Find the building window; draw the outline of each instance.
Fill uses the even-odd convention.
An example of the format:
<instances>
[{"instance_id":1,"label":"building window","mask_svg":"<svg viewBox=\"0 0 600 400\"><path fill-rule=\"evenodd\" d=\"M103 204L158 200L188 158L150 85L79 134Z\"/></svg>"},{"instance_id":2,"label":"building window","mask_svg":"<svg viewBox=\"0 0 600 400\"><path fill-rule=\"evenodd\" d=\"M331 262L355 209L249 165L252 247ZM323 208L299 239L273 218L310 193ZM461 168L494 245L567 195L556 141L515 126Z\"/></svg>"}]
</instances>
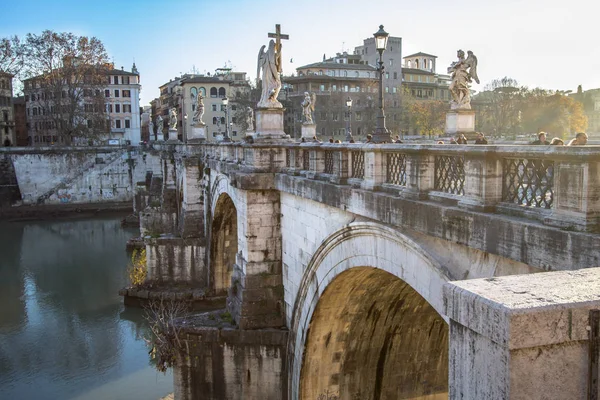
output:
<instances>
[{"instance_id":1,"label":"building window","mask_svg":"<svg viewBox=\"0 0 600 400\"><path fill-rule=\"evenodd\" d=\"M123 104L123 112L126 113L131 113L131 104Z\"/></svg>"},{"instance_id":2,"label":"building window","mask_svg":"<svg viewBox=\"0 0 600 400\"><path fill-rule=\"evenodd\" d=\"M114 97L120 97L120 94L118 89L114 90Z\"/></svg>"},{"instance_id":3,"label":"building window","mask_svg":"<svg viewBox=\"0 0 600 400\"><path fill-rule=\"evenodd\" d=\"M212 98L216 98L218 95L218 91L216 87L212 87L210 90L210 97Z\"/></svg>"},{"instance_id":4,"label":"building window","mask_svg":"<svg viewBox=\"0 0 600 400\"><path fill-rule=\"evenodd\" d=\"M344 85L344 90L342 91L347 92L348 92L349 88L348 89L348 85Z\"/></svg>"},{"instance_id":5,"label":"building window","mask_svg":"<svg viewBox=\"0 0 600 400\"><path fill-rule=\"evenodd\" d=\"M389 72L386 72L385 77L385 79L389 79Z\"/></svg>"},{"instance_id":6,"label":"building window","mask_svg":"<svg viewBox=\"0 0 600 400\"><path fill-rule=\"evenodd\" d=\"M355 114L355 117L356 121L361 121L362 119L362 113L359 111L358 110Z\"/></svg>"},{"instance_id":7,"label":"building window","mask_svg":"<svg viewBox=\"0 0 600 400\"><path fill-rule=\"evenodd\" d=\"M333 112L335 113L332 113L332 117L333 121L338 121L339 119L339 114L337 112Z\"/></svg>"},{"instance_id":8,"label":"building window","mask_svg":"<svg viewBox=\"0 0 600 400\"><path fill-rule=\"evenodd\" d=\"M237 131L234 130L232 134L233 136L237 136Z\"/></svg>"},{"instance_id":9,"label":"building window","mask_svg":"<svg viewBox=\"0 0 600 400\"><path fill-rule=\"evenodd\" d=\"M127 98L131 97L131 95L130 90L123 90L122 93L123 96L121 97L129 97Z\"/></svg>"},{"instance_id":10,"label":"building window","mask_svg":"<svg viewBox=\"0 0 600 400\"><path fill-rule=\"evenodd\" d=\"M121 127L121 120L117 119L115 122L115 125L117 129L120 129Z\"/></svg>"},{"instance_id":11,"label":"building window","mask_svg":"<svg viewBox=\"0 0 600 400\"><path fill-rule=\"evenodd\" d=\"M217 117L213 117L213 125L217 125L218 120Z\"/></svg>"},{"instance_id":12,"label":"building window","mask_svg":"<svg viewBox=\"0 0 600 400\"><path fill-rule=\"evenodd\" d=\"M326 85L322 84L320 86L320 91L325 91L325 86Z\"/></svg>"},{"instance_id":13,"label":"building window","mask_svg":"<svg viewBox=\"0 0 600 400\"><path fill-rule=\"evenodd\" d=\"M120 104L115 104L115 113L120 113Z\"/></svg>"},{"instance_id":14,"label":"building window","mask_svg":"<svg viewBox=\"0 0 600 400\"><path fill-rule=\"evenodd\" d=\"M201 87L198 89L200 93L201 93L203 97L206 97L206 89L203 87Z\"/></svg>"},{"instance_id":15,"label":"building window","mask_svg":"<svg viewBox=\"0 0 600 400\"><path fill-rule=\"evenodd\" d=\"M389 93L389 88L387 85L385 88L385 93Z\"/></svg>"},{"instance_id":16,"label":"building window","mask_svg":"<svg viewBox=\"0 0 600 400\"><path fill-rule=\"evenodd\" d=\"M344 75L342 76L347 77L348 76L348 72L346 71L344 71Z\"/></svg>"},{"instance_id":17,"label":"building window","mask_svg":"<svg viewBox=\"0 0 600 400\"><path fill-rule=\"evenodd\" d=\"M322 111L320 114L320 119L323 120L327 120L327 112Z\"/></svg>"},{"instance_id":18,"label":"building window","mask_svg":"<svg viewBox=\"0 0 600 400\"><path fill-rule=\"evenodd\" d=\"M218 105L214 104L212 106L212 111L215 112L217 111L217 106Z\"/></svg>"},{"instance_id":19,"label":"building window","mask_svg":"<svg viewBox=\"0 0 600 400\"><path fill-rule=\"evenodd\" d=\"M220 123L223 125L225 125L225 117L221 117Z\"/></svg>"},{"instance_id":20,"label":"building window","mask_svg":"<svg viewBox=\"0 0 600 400\"><path fill-rule=\"evenodd\" d=\"M397 88L396 87L392 87L392 93L397 93Z\"/></svg>"},{"instance_id":21,"label":"building window","mask_svg":"<svg viewBox=\"0 0 600 400\"><path fill-rule=\"evenodd\" d=\"M392 66L393 64L393 59L390 59L389 61L389 65Z\"/></svg>"},{"instance_id":22,"label":"building window","mask_svg":"<svg viewBox=\"0 0 600 400\"><path fill-rule=\"evenodd\" d=\"M337 85L332 85L332 90L333 92L337 91Z\"/></svg>"},{"instance_id":23,"label":"building window","mask_svg":"<svg viewBox=\"0 0 600 400\"><path fill-rule=\"evenodd\" d=\"M130 84L130 78L129 76L125 76L121 78L123 79L122 80L124 84Z\"/></svg>"},{"instance_id":24,"label":"building window","mask_svg":"<svg viewBox=\"0 0 600 400\"><path fill-rule=\"evenodd\" d=\"M221 87L218 92L220 97L224 97L226 96L226 92L225 88Z\"/></svg>"},{"instance_id":25,"label":"building window","mask_svg":"<svg viewBox=\"0 0 600 400\"><path fill-rule=\"evenodd\" d=\"M118 76L114 76L113 78L113 82L114 84L118 84Z\"/></svg>"},{"instance_id":26,"label":"building window","mask_svg":"<svg viewBox=\"0 0 600 400\"><path fill-rule=\"evenodd\" d=\"M397 72L394 72L393 75L393 79L397 79L398 75Z\"/></svg>"},{"instance_id":27,"label":"building window","mask_svg":"<svg viewBox=\"0 0 600 400\"><path fill-rule=\"evenodd\" d=\"M221 112L225 112L226 111L226 107L225 105L221 105L220 110Z\"/></svg>"},{"instance_id":28,"label":"building window","mask_svg":"<svg viewBox=\"0 0 600 400\"><path fill-rule=\"evenodd\" d=\"M125 121L125 128L130 128L130 123L131 121L127 119Z\"/></svg>"}]
</instances>

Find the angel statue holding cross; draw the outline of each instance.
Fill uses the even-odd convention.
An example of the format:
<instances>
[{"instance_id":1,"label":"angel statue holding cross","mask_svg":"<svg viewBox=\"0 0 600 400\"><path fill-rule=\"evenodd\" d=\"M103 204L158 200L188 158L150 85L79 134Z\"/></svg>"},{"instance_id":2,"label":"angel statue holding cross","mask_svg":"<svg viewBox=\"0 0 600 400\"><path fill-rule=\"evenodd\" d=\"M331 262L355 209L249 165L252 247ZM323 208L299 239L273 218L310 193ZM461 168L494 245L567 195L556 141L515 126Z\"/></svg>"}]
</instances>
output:
<instances>
[{"instance_id":1,"label":"angel statue holding cross","mask_svg":"<svg viewBox=\"0 0 600 400\"><path fill-rule=\"evenodd\" d=\"M270 40L268 49L265 53L265 46L263 45L259 51L257 73L259 76L259 72L262 68L262 92L260 100L257 105L260 108L283 108L282 104L276 99L282 86L281 81L280 74L282 70L281 65L281 52L278 50L274 40Z\"/></svg>"}]
</instances>

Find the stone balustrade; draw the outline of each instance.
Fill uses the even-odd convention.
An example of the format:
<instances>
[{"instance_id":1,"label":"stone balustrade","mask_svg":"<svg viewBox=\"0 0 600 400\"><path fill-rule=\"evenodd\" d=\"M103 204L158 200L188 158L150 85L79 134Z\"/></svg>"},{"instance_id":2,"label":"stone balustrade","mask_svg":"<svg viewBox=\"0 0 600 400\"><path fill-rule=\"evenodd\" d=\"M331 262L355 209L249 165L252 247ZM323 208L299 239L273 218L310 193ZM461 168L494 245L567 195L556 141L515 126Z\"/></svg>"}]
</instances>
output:
<instances>
[{"instance_id":1,"label":"stone balustrade","mask_svg":"<svg viewBox=\"0 0 600 400\"><path fill-rule=\"evenodd\" d=\"M440 202L479 212L493 212L536 219L545 224L569 230L596 232L600 229L600 146L572 147L499 145L480 146L407 144L389 144L385 145L312 143L281 144L202 144L206 158L243 165L247 172L273 172L301 175L311 179L324 180L337 184L345 184L366 190L384 191L405 198Z\"/></svg>"}]
</instances>

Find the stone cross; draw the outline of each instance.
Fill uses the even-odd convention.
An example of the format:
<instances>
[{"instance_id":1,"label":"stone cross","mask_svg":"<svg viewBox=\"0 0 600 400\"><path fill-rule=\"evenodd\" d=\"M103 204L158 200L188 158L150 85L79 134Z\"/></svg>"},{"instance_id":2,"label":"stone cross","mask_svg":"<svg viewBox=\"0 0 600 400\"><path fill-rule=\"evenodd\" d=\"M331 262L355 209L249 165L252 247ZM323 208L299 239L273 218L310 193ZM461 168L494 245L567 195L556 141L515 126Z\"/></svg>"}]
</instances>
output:
<instances>
[{"instance_id":1,"label":"stone cross","mask_svg":"<svg viewBox=\"0 0 600 400\"><path fill-rule=\"evenodd\" d=\"M276 24L276 33L268 33L268 37L271 38L275 38L276 40L276 48L277 52L281 52L281 39L288 40L289 40L289 35L285 34L281 34L281 29L280 24Z\"/></svg>"}]
</instances>

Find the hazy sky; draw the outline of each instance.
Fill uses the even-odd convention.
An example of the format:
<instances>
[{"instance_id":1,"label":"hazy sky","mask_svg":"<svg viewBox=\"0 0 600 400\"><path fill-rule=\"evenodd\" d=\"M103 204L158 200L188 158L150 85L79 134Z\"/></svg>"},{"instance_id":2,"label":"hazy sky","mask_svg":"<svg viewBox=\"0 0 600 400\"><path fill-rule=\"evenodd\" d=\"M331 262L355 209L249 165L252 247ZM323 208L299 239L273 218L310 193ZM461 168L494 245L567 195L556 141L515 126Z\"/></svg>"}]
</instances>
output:
<instances>
[{"instance_id":1,"label":"hazy sky","mask_svg":"<svg viewBox=\"0 0 600 400\"><path fill-rule=\"evenodd\" d=\"M600 14L600 2L596 0L478 0L383 0L379 2L370 0L306 0L302 1L230 0L130 0L126 1L104 0L99 1L79 0L27 0L17 1L1 0L3 17L0 26L0 37L50 29L97 37L103 41L116 66L130 69L134 58L141 76L141 104L146 105L159 94L158 87L181 73L192 72L194 67L200 73L213 71L229 62L235 70L248 72L250 78L255 78L257 53L261 46L268 43L267 32L274 32L275 23L282 24L282 31L291 37L283 44L284 74L291 74L297 67L321 60L324 53L329 57L344 49L350 52L382 24L390 35L403 37L403 56L421 51L438 56L437 72L445 73L447 65L455 59L457 49L472 50L479 59L478 74L483 86L493 79L507 76L517 79L521 85L551 89L574 90L582 83L584 90L600 87L600 34L597 21Z\"/></svg>"}]
</instances>

